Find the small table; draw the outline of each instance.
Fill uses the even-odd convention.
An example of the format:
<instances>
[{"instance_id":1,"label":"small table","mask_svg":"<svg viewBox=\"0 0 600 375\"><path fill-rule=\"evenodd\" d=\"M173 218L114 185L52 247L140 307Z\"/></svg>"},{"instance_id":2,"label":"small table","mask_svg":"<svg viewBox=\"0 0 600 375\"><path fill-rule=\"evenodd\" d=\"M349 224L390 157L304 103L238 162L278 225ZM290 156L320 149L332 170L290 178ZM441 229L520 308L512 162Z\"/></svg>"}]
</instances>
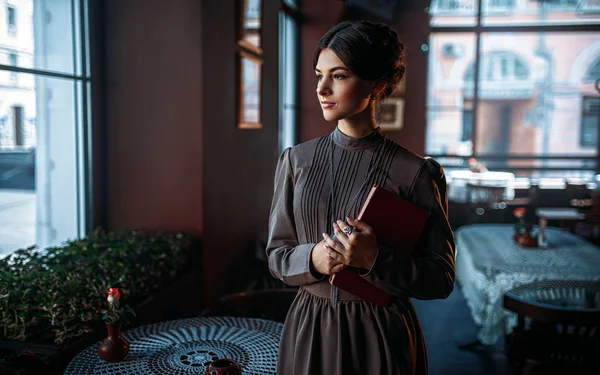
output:
<instances>
[{"instance_id":1,"label":"small table","mask_svg":"<svg viewBox=\"0 0 600 375\"><path fill-rule=\"evenodd\" d=\"M535 212L536 212L536 216L540 219L559 221L559 225L561 228L565 228L565 221L579 221L585 219L586 215L578 211L577 209L565 207L566 208L537 208Z\"/></svg>"},{"instance_id":2,"label":"small table","mask_svg":"<svg viewBox=\"0 0 600 375\"><path fill-rule=\"evenodd\" d=\"M95 374L110 375L166 375L203 374L207 363L220 358L229 358L239 363L244 374L276 374L280 338L283 327L281 323L262 319L227 317L201 317L188 319L175 320L142 326L124 331L121 335L130 342L130 352L122 362L109 363L102 360L97 353L99 342L80 352L69 364L64 375L91 375Z\"/></svg>"},{"instance_id":3,"label":"small table","mask_svg":"<svg viewBox=\"0 0 600 375\"><path fill-rule=\"evenodd\" d=\"M543 249L535 248L524 248L516 244L512 238L514 229L512 224L474 224L461 227L455 233L457 253L456 258L456 279L470 309L474 322L481 327L476 338L485 345L492 345L505 333L505 323L511 329L516 323L516 317L510 315L501 307L504 294L517 286L537 281L570 279L575 280L600 280L600 248L567 231L552 227L546 228L548 247Z\"/></svg>"}]
</instances>

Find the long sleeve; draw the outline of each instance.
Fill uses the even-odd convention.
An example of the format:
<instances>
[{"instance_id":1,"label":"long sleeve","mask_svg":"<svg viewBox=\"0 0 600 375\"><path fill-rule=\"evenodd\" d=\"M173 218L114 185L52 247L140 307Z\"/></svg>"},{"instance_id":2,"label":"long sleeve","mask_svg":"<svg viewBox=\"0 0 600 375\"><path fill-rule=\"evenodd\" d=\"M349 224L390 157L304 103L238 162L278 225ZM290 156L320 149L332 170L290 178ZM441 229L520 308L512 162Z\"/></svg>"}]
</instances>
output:
<instances>
[{"instance_id":1,"label":"long sleeve","mask_svg":"<svg viewBox=\"0 0 600 375\"><path fill-rule=\"evenodd\" d=\"M370 282L394 295L405 295L419 299L439 299L448 297L454 288L455 274L455 248L454 237L448 221L448 205L446 181L442 167L432 159L427 159L420 169L413 183L410 192L415 203L425 209L431 214L418 245L410 255L380 245L376 260L370 270L362 275Z\"/></svg>"},{"instance_id":2,"label":"long sleeve","mask_svg":"<svg viewBox=\"0 0 600 375\"><path fill-rule=\"evenodd\" d=\"M293 210L294 180L290 157L291 149L287 148L280 156L275 174L274 193L271 208L269 224L269 234L266 251L270 272L274 277L291 286L299 286L306 285L320 281L323 277L317 278L311 271L311 253L316 243L299 244L296 229Z\"/></svg>"}]
</instances>

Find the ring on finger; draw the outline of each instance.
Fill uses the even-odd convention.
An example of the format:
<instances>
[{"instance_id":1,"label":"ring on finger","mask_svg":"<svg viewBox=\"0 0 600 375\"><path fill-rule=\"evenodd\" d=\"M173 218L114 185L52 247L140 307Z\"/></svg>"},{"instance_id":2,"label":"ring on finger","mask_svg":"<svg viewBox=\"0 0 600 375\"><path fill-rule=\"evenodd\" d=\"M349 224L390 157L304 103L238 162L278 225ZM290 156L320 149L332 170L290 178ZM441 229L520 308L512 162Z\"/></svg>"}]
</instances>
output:
<instances>
[{"instance_id":1,"label":"ring on finger","mask_svg":"<svg viewBox=\"0 0 600 375\"><path fill-rule=\"evenodd\" d=\"M351 226L347 226L343 228L343 232L345 235L349 237L352 233L353 229Z\"/></svg>"}]
</instances>

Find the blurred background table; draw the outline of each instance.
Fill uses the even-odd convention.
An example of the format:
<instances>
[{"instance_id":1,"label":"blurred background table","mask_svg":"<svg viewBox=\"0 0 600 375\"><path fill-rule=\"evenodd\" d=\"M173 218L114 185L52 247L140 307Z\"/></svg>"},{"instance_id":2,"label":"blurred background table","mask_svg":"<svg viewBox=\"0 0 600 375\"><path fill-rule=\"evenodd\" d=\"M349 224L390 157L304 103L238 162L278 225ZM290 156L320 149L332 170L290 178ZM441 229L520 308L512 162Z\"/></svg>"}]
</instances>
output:
<instances>
[{"instance_id":1,"label":"blurred background table","mask_svg":"<svg viewBox=\"0 0 600 375\"><path fill-rule=\"evenodd\" d=\"M261 319L230 317L201 317L163 322L134 328L123 332L122 336L130 342L130 352L122 362L110 363L103 361L96 352L99 342L82 351L72 360L65 371L65 375L90 375L94 374L111 375L164 375L203 374L207 364L219 358L230 358L241 365L244 374L276 374L279 345L283 325L278 322Z\"/></svg>"},{"instance_id":2,"label":"blurred background table","mask_svg":"<svg viewBox=\"0 0 600 375\"><path fill-rule=\"evenodd\" d=\"M513 241L513 224L473 224L462 227L455 232L457 253L456 258L456 279L470 309L474 321L480 328L477 336L478 342L492 346L505 332L505 321L511 328L517 322L513 319L504 319L509 317L502 307L503 294L520 285L542 280L600 280L600 248L569 232L551 226L546 229L548 248L523 248Z\"/></svg>"},{"instance_id":3,"label":"blurred background table","mask_svg":"<svg viewBox=\"0 0 600 375\"><path fill-rule=\"evenodd\" d=\"M513 199L515 192L514 188L515 176L513 173L488 171L484 172L473 172L469 170L451 170L447 172L448 186L448 196L451 201L462 203L490 202L491 203L509 200Z\"/></svg>"}]
</instances>

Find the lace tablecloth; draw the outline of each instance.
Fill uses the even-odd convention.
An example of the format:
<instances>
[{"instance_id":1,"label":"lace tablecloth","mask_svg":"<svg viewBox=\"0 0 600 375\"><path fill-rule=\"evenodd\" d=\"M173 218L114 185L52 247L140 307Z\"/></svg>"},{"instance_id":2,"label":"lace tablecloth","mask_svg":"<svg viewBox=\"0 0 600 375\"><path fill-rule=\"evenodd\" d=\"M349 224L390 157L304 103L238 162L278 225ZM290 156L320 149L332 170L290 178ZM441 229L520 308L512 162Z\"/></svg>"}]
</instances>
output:
<instances>
[{"instance_id":1,"label":"lace tablecloth","mask_svg":"<svg viewBox=\"0 0 600 375\"><path fill-rule=\"evenodd\" d=\"M468 305L475 323L481 327L478 333L478 338L483 344L492 345L503 335L505 329L511 329L515 324L515 316L502 308L502 300L504 293L520 285L543 280L600 280L600 248L569 232L551 227L547 228L548 248L522 248L512 240L513 230L512 224L474 224L462 227L455 232L457 253L456 258L456 278Z\"/></svg>"},{"instance_id":2,"label":"lace tablecloth","mask_svg":"<svg viewBox=\"0 0 600 375\"><path fill-rule=\"evenodd\" d=\"M276 369L280 338L283 326L281 323L260 319L225 317L204 317L169 321L143 326L124 331L121 335L130 342L130 352L122 362L108 363L100 358L97 351L99 342L82 351L69 364L64 374L69 375L147 375L172 375L203 374L207 363L219 358L231 358L240 364L244 374L276 374Z\"/></svg>"}]
</instances>

